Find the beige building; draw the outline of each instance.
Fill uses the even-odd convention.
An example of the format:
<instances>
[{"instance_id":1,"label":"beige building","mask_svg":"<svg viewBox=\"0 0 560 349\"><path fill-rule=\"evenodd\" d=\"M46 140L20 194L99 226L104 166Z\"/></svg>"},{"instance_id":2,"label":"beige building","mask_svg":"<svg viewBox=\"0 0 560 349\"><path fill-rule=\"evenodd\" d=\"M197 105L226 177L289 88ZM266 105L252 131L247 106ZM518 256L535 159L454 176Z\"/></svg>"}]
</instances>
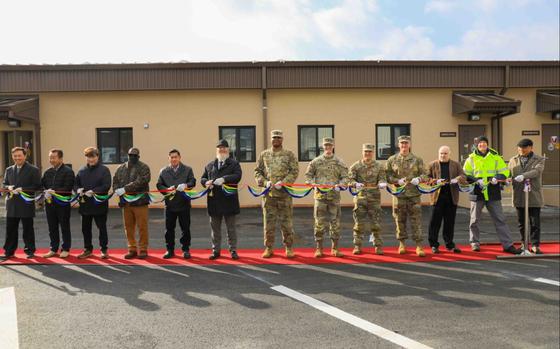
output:
<instances>
[{"instance_id":1,"label":"beige building","mask_svg":"<svg viewBox=\"0 0 560 349\"><path fill-rule=\"evenodd\" d=\"M475 137L484 133L507 160L515 154L517 140L526 137L535 141L535 151L548 159L544 178L547 204L558 205L560 154L560 66L558 61L498 62L345 61L341 62L284 62L155 64L0 66L0 160L1 174L10 163L9 149L18 144L30 149L30 160L44 169L48 168L48 150L54 147L64 149L66 162L76 170L85 163L81 150L92 145L100 148L103 160L113 171L126 156L126 151L132 144L141 150L141 160L151 166L153 189L160 168L166 165L168 151L172 148L180 149L185 164L192 166L198 181L205 164L214 157L216 141L221 137L228 139L244 172L242 182L254 186L253 171L259 152L269 145L269 132L273 129L283 129L285 137L284 145L298 154L301 183L308 161L320 152L320 139L325 136L335 136L337 153L349 166L361 157L361 143L370 142L376 144L376 158L382 162L395 151L397 136L409 133L412 137L412 151L428 162L436 158L439 145L449 145L454 159L461 161L469 154ZM243 206L256 206L261 202L243 189L240 197ZM294 202L298 205L311 205L310 196ZM351 205L351 195L345 194L342 203ZM383 201L389 204L391 195L384 193ZM205 199L199 199L193 205L205 205Z\"/></svg>"}]
</instances>

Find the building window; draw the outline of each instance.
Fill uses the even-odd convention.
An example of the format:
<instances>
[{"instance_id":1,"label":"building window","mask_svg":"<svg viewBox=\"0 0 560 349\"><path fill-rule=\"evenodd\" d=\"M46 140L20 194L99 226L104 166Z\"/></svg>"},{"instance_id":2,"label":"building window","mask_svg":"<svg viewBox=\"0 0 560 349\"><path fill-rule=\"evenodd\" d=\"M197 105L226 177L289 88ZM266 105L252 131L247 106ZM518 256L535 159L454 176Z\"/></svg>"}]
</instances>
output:
<instances>
[{"instance_id":1,"label":"building window","mask_svg":"<svg viewBox=\"0 0 560 349\"><path fill-rule=\"evenodd\" d=\"M133 145L133 141L132 128L97 128L97 146L100 151L101 162L105 164L117 164L127 162L127 152Z\"/></svg>"},{"instance_id":2,"label":"building window","mask_svg":"<svg viewBox=\"0 0 560 349\"><path fill-rule=\"evenodd\" d=\"M219 138L224 139L228 142L230 149L230 157L235 159L240 162L256 162L256 149L255 132L256 134L255 126L219 126Z\"/></svg>"},{"instance_id":3,"label":"building window","mask_svg":"<svg viewBox=\"0 0 560 349\"><path fill-rule=\"evenodd\" d=\"M410 124L376 124L376 158L379 160L386 160L391 156L399 152L398 137L402 135L410 135Z\"/></svg>"},{"instance_id":4,"label":"building window","mask_svg":"<svg viewBox=\"0 0 560 349\"><path fill-rule=\"evenodd\" d=\"M334 138L334 125L321 125L319 126L298 126L299 152L298 151L299 161L309 161L323 153L322 139L326 137L330 137Z\"/></svg>"}]
</instances>

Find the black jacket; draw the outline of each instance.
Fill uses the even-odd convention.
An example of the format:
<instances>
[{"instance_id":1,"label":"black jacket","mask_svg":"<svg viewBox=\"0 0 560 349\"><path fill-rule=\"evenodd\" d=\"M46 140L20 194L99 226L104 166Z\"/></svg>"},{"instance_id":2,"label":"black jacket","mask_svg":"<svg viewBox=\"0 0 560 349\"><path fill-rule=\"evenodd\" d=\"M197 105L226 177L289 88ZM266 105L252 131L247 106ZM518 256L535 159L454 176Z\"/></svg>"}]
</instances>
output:
<instances>
[{"instance_id":1,"label":"black jacket","mask_svg":"<svg viewBox=\"0 0 560 349\"><path fill-rule=\"evenodd\" d=\"M156 185L159 190L164 190L172 186L176 187L180 184L185 184L187 188L192 188L196 186L196 180L194 176L192 168L181 163L180 163L176 173L171 166L164 167L160 171L159 177ZM168 199L165 200L166 208L173 212L179 212L191 206L190 200L178 193L170 200Z\"/></svg>"},{"instance_id":2,"label":"black jacket","mask_svg":"<svg viewBox=\"0 0 560 349\"><path fill-rule=\"evenodd\" d=\"M76 176L75 189L84 188L84 193L91 189L95 194L106 195L111 187L111 174L109 169L104 165L99 163L93 167L88 165L81 167ZM79 212L83 215L103 215L108 213L108 201L100 203L96 203L94 197L88 197L84 195L80 200Z\"/></svg>"},{"instance_id":3,"label":"black jacket","mask_svg":"<svg viewBox=\"0 0 560 349\"><path fill-rule=\"evenodd\" d=\"M37 191L41 190L41 179L40 170L36 167L27 162L21 167L16 179L15 173L16 165L13 165L7 168L4 175L3 186L6 188L12 184L15 188L21 187L29 195L35 196ZM16 195L14 195L6 201L6 217L25 218L30 218L35 217L35 203L28 203Z\"/></svg>"},{"instance_id":4,"label":"black jacket","mask_svg":"<svg viewBox=\"0 0 560 349\"><path fill-rule=\"evenodd\" d=\"M214 186L211 193L207 194L207 208L209 216L228 215L235 215L240 213L239 198L237 194L229 196L223 193L222 186ZM206 165L204 173L201 179L202 184L204 187L207 180L214 180L223 176L226 184L237 184L241 180L242 172L240 165L235 159L227 158L219 171L217 158Z\"/></svg>"},{"instance_id":5,"label":"black jacket","mask_svg":"<svg viewBox=\"0 0 560 349\"><path fill-rule=\"evenodd\" d=\"M71 195L71 192L74 188L75 177L74 172L72 169L64 164L63 164L57 168L52 167L45 171L41 180L42 187L44 190L48 189L52 189L59 194L67 196L67 195Z\"/></svg>"}]
</instances>

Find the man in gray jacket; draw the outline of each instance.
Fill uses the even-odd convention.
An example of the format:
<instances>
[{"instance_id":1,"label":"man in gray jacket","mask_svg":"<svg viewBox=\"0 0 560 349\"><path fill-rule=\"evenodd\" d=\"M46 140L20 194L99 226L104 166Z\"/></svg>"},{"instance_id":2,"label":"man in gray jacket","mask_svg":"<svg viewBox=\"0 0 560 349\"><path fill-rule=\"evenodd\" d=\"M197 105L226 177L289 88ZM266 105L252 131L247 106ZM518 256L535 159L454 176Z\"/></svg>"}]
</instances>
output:
<instances>
[{"instance_id":1,"label":"man in gray jacket","mask_svg":"<svg viewBox=\"0 0 560 349\"><path fill-rule=\"evenodd\" d=\"M526 180L530 186L529 199L529 219L530 223L532 252L537 254L541 254L540 247L540 210L543 205L542 186L542 175L544 168L545 159L533 152L533 142L529 139L521 139L516 146L519 154L510 159L508 165L513 182L513 206L516 207L520 232L522 241L525 241L525 198L524 190Z\"/></svg>"},{"instance_id":2,"label":"man in gray jacket","mask_svg":"<svg viewBox=\"0 0 560 349\"><path fill-rule=\"evenodd\" d=\"M177 219L182 231L182 235L180 241L182 245L183 257L188 260L191 257L190 252L191 236L190 231L190 212L191 204L190 199L184 197L181 193L186 189L195 187L196 183L192 168L183 164L181 160L180 152L176 149L172 149L169 153L169 165L161 169L156 187L164 194L172 194L165 199L165 217L166 229L165 236L167 251L162 258L167 259L174 257L175 237L175 230Z\"/></svg>"}]
</instances>

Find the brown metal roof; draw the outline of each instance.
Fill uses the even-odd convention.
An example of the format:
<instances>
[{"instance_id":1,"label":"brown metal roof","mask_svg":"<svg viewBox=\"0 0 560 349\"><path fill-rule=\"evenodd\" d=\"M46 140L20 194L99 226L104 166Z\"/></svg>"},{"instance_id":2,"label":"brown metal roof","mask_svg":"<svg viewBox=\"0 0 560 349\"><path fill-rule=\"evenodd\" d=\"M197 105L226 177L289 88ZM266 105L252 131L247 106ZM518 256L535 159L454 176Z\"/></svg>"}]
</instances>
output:
<instances>
[{"instance_id":1,"label":"brown metal roof","mask_svg":"<svg viewBox=\"0 0 560 349\"><path fill-rule=\"evenodd\" d=\"M560 89L558 90L537 90L537 112L553 112L560 111Z\"/></svg>"},{"instance_id":2,"label":"brown metal roof","mask_svg":"<svg viewBox=\"0 0 560 349\"><path fill-rule=\"evenodd\" d=\"M242 62L118 64L50 65L0 65L0 93L21 93L57 91L98 91L196 89L261 89L265 81L267 88L473 88L533 87L554 88L560 86L560 61L293 61L279 62Z\"/></svg>"},{"instance_id":3,"label":"brown metal roof","mask_svg":"<svg viewBox=\"0 0 560 349\"><path fill-rule=\"evenodd\" d=\"M11 96L0 96L0 119L5 119L10 118L25 121L37 122L39 119L39 100L38 96Z\"/></svg>"},{"instance_id":4,"label":"brown metal roof","mask_svg":"<svg viewBox=\"0 0 560 349\"><path fill-rule=\"evenodd\" d=\"M454 92L452 98L452 106L454 114L469 113L489 113L503 115L518 113L522 101L517 100L493 93L469 92Z\"/></svg>"}]
</instances>

